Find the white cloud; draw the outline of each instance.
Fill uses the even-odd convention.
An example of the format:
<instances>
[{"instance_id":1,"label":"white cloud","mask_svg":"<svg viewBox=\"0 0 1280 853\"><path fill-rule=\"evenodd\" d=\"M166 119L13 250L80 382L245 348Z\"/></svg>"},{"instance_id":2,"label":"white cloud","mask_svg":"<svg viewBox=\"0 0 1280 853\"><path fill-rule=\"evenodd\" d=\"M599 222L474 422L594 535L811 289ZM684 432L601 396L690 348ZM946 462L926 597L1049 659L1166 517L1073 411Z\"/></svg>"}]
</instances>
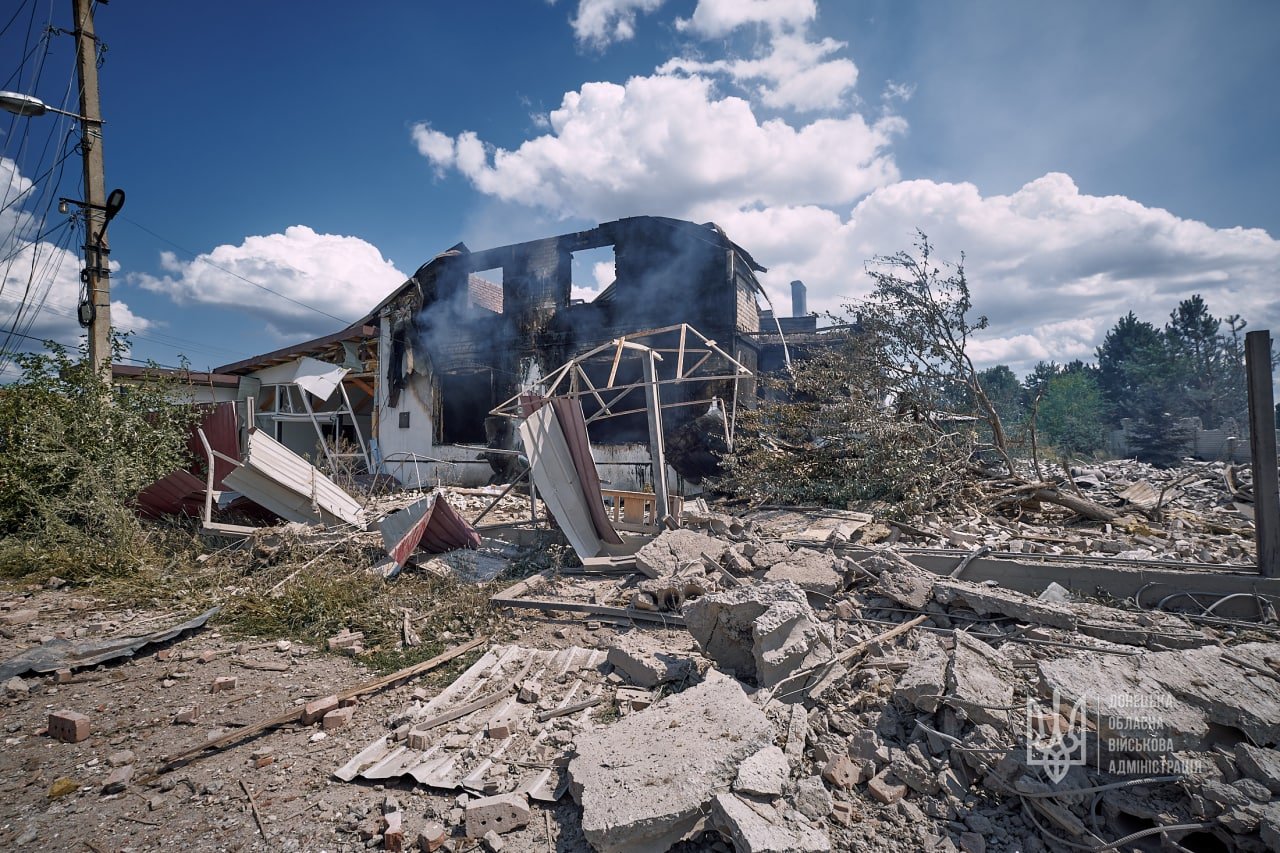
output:
<instances>
[{"instance_id":1,"label":"white cloud","mask_svg":"<svg viewBox=\"0 0 1280 853\"><path fill-rule=\"evenodd\" d=\"M637 13L655 11L665 0L580 0L576 15L570 20L577 42L601 49L613 42L627 41L634 37Z\"/></svg>"},{"instance_id":2,"label":"white cloud","mask_svg":"<svg viewBox=\"0 0 1280 853\"><path fill-rule=\"evenodd\" d=\"M337 331L339 322L354 322L407 278L372 245L356 237L317 233L307 226L295 225L278 234L248 237L239 245L221 245L190 262L180 261L170 252L161 252L161 265L167 274L161 277L139 274L130 279L148 290L167 294L180 305L203 304L239 308L259 318L268 330L280 338L298 339ZM260 285L288 298L269 293L254 285Z\"/></svg>"},{"instance_id":3,"label":"white cloud","mask_svg":"<svg viewBox=\"0 0 1280 853\"><path fill-rule=\"evenodd\" d=\"M1255 328L1280 324L1280 307L1271 295L1280 270L1280 243L1260 229L1218 229L1121 196L1082 195L1069 176L1053 172L1008 195L983 196L974 185L909 180L877 189L856 205L848 216L809 206L726 212L716 220L771 271L764 278L776 304L785 305L789 281L799 277L809 285L809 305L818 310L837 310L846 299L865 295L871 286L862 266L868 258L910 248L917 226L929 236L938 259L958 260L961 250L967 254L966 270L977 314L987 314L992 326L975 338L973 354L983 365L1004 362L1023 374L1038 360L1091 360L1106 331L1128 310L1160 326L1180 300L1200 292L1218 317L1238 312Z\"/></svg>"},{"instance_id":4,"label":"white cloud","mask_svg":"<svg viewBox=\"0 0 1280 853\"><path fill-rule=\"evenodd\" d=\"M52 340L75 347L84 333L76 318L81 288L80 273L83 263L80 255L49 240L34 241L40 219L22 207L38 187L24 176L12 160L0 157L0 206L7 208L0 212L0 344L6 342L8 352L40 350L43 340ZM111 301L112 325L116 330L142 332L154 325L151 321L132 312L125 302ZM12 376L11 366L0 371ZM70 241L71 235L64 232L60 235ZM120 265L112 262L112 271Z\"/></svg>"},{"instance_id":5,"label":"white cloud","mask_svg":"<svg viewBox=\"0 0 1280 853\"><path fill-rule=\"evenodd\" d=\"M789 108L806 111L836 109L857 83L858 71L856 65L848 58L829 58L847 44L828 38L811 42L804 35L781 33L774 35L761 55L753 59L730 59L707 61L685 58L671 59L658 68L658 73L721 74L744 86L753 81L760 81L752 90L764 105L775 108Z\"/></svg>"},{"instance_id":6,"label":"white cloud","mask_svg":"<svg viewBox=\"0 0 1280 853\"><path fill-rule=\"evenodd\" d=\"M739 27L754 24L762 25L775 29L789 28L794 29L806 24L816 17L816 0L699 0L698 4L690 18L676 20L677 30L691 31L706 37L717 37L726 35Z\"/></svg>"},{"instance_id":7,"label":"white cloud","mask_svg":"<svg viewBox=\"0 0 1280 853\"><path fill-rule=\"evenodd\" d=\"M420 123L413 126L411 133L414 142L420 154L432 163L437 177L442 177L445 170L454 164L455 150L453 139L445 134L435 130L425 123Z\"/></svg>"},{"instance_id":8,"label":"white cloud","mask_svg":"<svg viewBox=\"0 0 1280 853\"><path fill-rule=\"evenodd\" d=\"M887 146L905 126L899 118L887 117L870 124L857 112L794 126L779 119L759 120L748 102L738 97L718 97L709 80L659 75L633 78L625 84L589 83L565 95L560 108L550 114L551 132L529 139L515 150L493 149L471 132L459 133L450 149L434 138L424 154L436 168L455 167L484 194L565 214L601 219L644 212L680 215L711 202L732 209L756 205L846 203L899 177ZM415 140L436 132L420 124L413 129Z\"/></svg>"}]
</instances>

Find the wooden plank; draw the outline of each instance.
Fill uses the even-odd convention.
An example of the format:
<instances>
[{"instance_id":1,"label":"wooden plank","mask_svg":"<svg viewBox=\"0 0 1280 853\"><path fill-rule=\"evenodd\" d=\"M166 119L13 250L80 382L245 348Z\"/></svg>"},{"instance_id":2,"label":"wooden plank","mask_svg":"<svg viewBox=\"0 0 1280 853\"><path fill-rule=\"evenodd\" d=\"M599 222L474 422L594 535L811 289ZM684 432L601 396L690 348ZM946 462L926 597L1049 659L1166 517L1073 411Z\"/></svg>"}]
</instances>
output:
<instances>
[{"instance_id":1,"label":"wooden plank","mask_svg":"<svg viewBox=\"0 0 1280 853\"><path fill-rule=\"evenodd\" d=\"M299 719L304 711L304 707L296 707L277 716L232 731L222 736L175 754L165 759L161 773L208 750L213 750L235 744L261 733ZM488 642L488 638L482 636L430 659L400 670L394 673L362 683L337 694L340 701L375 692L398 682L432 670Z\"/></svg>"}]
</instances>

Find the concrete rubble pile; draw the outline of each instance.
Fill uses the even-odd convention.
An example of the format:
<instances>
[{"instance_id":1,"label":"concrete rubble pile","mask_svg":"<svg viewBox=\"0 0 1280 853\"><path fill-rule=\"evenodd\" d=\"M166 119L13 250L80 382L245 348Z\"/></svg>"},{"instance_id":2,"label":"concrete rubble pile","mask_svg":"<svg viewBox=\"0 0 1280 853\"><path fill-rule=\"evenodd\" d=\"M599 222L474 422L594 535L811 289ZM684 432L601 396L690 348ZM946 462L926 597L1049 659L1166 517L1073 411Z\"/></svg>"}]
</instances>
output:
<instances>
[{"instance_id":1,"label":"concrete rubble pile","mask_svg":"<svg viewBox=\"0 0 1280 853\"><path fill-rule=\"evenodd\" d=\"M599 850L665 849L698 812L703 831L738 850L1023 850L1100 848L1125 836L1132 845L1163 838L1189 849L1264 850L1280 843L1280 689L1280 646L1274 630L1256 632L1256 641L1227 646L1235 630L1214 631L1172 613L1117 607L1079 598L1053 583L1040 597L923 570L890 547L863 551L794 545L814 534L773 540L749 523L717 534L705 523L700 531L664 532L637 561L646 575L699 577L697 594L686 593L681 613L702 657L680 662L707 679L627 719L579 737L569 763L573 794L582 806L585 837ZM638 668L627 653L609 654L624 676L650 687L686 671L658 661ZM876 639L912 618L922 621L891 639ZM678 741L692 730L702 747L685 751ZM740 686L732 702L723 696L727 683Z\"/></svg>"}]
</instances>

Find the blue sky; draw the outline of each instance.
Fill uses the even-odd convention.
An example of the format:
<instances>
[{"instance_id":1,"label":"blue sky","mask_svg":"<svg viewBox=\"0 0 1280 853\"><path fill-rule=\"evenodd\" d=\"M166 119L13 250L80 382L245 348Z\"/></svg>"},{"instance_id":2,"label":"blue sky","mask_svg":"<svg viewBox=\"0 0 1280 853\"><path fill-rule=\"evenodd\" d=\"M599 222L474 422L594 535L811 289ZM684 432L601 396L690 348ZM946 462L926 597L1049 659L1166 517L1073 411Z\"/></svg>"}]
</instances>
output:
<instances>
[{"instance_id":1,"label":"blue sky","mask_svg":"<svg viewBox=\"0 0 1280 853\"><path fill-rule=\"evenodd\" d=\"M1254 328L1280 328L1280 147L1273 144L1280 127L1280 5L1269 2L814 2L810 0L530 0L499 3L220 3L215 6L117 1L98 8L107 187L124 187L129 200L110 232L116 325L136 329L132 357L207 368L331 331L358 317L431 256L461 240L479 248L577 229L620 216L654 214L715 221L770 270L764 283L782 306L792 277L807 281L813 308L832 309L866 291L865 259L909 247L916 227L929 233L941 258L966 253L977 311L992 319L973 350L983 364L1006 362L1021 374L1040 358L1088 358L1111 324L1128 309L1159 324L1183 297L1199 291L1217 315L1242 314ZM38 241L38 229L64 225L50 199L80 195L78 157L44 175L62 153L70 120L0 116L1 265L0 320L8 328L21 298L44 307L18 327L32 337L74 341L78 242L65 227ZM73 76L71 39L43 27L71 28L66 0L12 0L1 13L0 89L17 89L63 105ZM582 296L599 285L589 261L574 273Z\"/></svg>"}]
</instances>

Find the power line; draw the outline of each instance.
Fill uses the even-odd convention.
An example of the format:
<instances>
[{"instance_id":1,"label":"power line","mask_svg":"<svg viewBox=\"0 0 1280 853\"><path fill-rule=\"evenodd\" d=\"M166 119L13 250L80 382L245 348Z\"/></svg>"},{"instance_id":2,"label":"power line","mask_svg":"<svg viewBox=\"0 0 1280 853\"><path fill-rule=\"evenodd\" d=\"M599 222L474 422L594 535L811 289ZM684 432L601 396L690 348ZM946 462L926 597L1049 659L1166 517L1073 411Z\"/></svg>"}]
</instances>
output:
<instances>
[{"instance_id":1,"label":"power line","mask_svg":"<svg viewBox=\"0 0 1280 853\"><path fill-rule=\"evenodd\" d=\"M177 244L134 220L122 214L118 214L116 218L124 220L157 239L169 245L190 256L194 259L250 285L299 306L307 309L349 326L352 321L334 315L261 284L253 281L235 272L212 262L205 257Z\"/></svg>"}]
</instances>

